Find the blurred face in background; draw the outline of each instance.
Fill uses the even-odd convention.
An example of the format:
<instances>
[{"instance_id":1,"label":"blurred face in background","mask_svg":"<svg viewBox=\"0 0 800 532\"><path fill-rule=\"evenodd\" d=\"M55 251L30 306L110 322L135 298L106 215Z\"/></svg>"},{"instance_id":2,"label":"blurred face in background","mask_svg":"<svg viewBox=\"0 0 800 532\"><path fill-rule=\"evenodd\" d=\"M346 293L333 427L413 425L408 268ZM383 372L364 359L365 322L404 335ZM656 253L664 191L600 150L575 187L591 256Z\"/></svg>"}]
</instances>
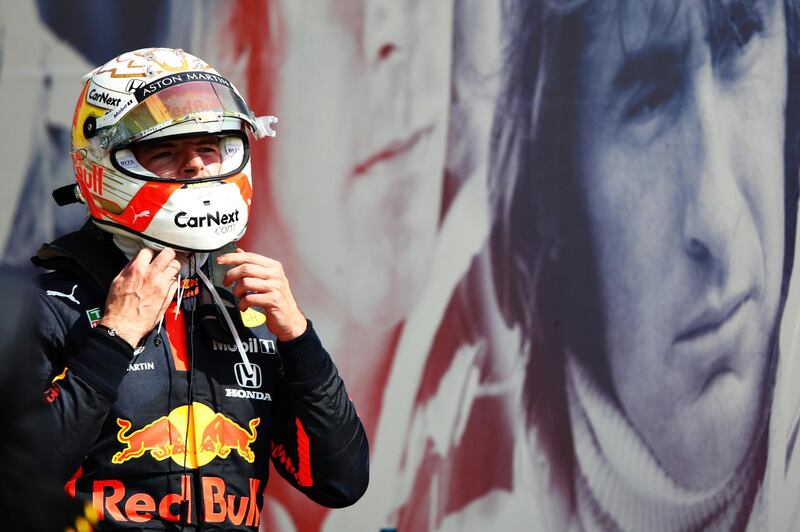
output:
<instances>
[{"instance_id":1,"label":"blurred face in background","mask_svg":"<svg viewBox=\"0 0 800 532\"><path fill-rule=\"evenodd\" d=\"M579 178L597 262L610 378L622 409L666 471L681 485L698 488L715 485L729 476L747 455L764 413L765 384L779 304L784 250L784 109L786 102L786 34L782 2L774 0L724 0L720 2L638 0L591 3L588 42L582 58L578 118Z\"/></svg>"},{"instance_id":2,"label":"blurred face in background","mask_svg":"<svg viewBox=\"0 0 800 532\"><path fill-rule=\"evenodd\" d=\"M304 270L341 312L362 323L390 327L403 317L420 291L432 254L440 210L451 69L452 0L333 0L323 4L307 0L285 0L280 3L282 53L274 112L280 117L279 134L273 153L270 189L275 212Z\"/></svg>"}]
</instances>

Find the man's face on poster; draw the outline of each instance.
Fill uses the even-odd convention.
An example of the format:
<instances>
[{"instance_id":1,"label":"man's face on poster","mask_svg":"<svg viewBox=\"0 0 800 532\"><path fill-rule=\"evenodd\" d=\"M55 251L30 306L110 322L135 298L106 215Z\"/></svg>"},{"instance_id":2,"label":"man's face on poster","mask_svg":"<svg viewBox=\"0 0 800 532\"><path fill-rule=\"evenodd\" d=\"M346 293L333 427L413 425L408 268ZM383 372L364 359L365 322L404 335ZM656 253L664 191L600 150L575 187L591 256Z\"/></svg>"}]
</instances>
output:
<instances>
[{"instance_id":1,"label":"man's face on poster","mask_svg":"<svg viewBox=\"0 0 800 532\"><path fill-rule=\"evenodd\" d=\"M280 67L276 109L281 118L280 149L276 150L271 188L282 223L301 262L318 286L337 305L337 311L362 323L393 327L417 296L432 255L440 210L451 69L452 1L339 0L327 2L322 10L317 2L293 1L282 2L281 16L285 29L285 58Z\"/></svg>"},{"instance_id":2,"label":"man's face on poster","mask_svg":"<svg viewBox=\"0 0 800 532\"><path fill-rule=\"evenodd\" d=\"M764 414L765 384L780 297L784 250L784 113L787 81L785 24L782 1L774 0L724 0L720 2L640 0L591 3L587 44L580 65L577 145L578 175L599 272L599 290L611 384L625 414L666 471L681 485L697 488L714 486L734 472L749 450Z\"/></svg>"}]
</instances>

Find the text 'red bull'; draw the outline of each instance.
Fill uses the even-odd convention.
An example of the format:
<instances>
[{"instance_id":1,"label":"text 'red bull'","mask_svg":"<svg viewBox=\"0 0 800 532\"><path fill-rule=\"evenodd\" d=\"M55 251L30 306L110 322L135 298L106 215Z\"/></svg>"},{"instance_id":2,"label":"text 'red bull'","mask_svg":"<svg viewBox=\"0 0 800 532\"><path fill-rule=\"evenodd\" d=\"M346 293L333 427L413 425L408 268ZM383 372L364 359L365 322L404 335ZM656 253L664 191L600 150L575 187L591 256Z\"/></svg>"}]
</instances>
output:
<instances>
[{"instance_id":1,"label":"text 'red bull'","mask_svg":"<svg viewBox=\"0 0 800 532\"><path fill-rule=\"evenodd\" d=\"M178 522L181 518L181 509L185 508L185 524L194 524L191 478L189 474L181 477L181 492L168 494L158 500L146 492L130 492L120 480L94 480L93 485L92 505L100 520L112 520L118 522L129 522L141 523L148 522L156 518L169 522ZM260 480L249 478L249 496L226 495L226 484L223 478L208 476L201 479L202 487L201 518L204 523L229 523L233 525L258 526L260 519L257 497Z\"/></svg>"}]
</instances>

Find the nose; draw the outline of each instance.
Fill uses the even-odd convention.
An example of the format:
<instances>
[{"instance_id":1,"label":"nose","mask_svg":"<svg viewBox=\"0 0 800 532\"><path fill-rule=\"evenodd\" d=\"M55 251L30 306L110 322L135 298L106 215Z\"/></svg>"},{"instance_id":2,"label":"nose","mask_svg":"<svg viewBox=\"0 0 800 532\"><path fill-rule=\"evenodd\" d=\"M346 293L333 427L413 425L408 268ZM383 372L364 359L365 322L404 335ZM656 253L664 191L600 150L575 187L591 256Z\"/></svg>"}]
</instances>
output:
<instances>
[{"instance_id":1,"label":"nose","mask_svg":"<svg viewBox=\"0 0 800 532\"><path fill-rule=\"evenodd\" d=\"M184 148L182 155L182 163L180 173L182 178L189 179L197 177L203 177L208 175L203 159L197 151L197 150L192 147L190 148Z\"/></svg>"},{"instance_id":2,"label":"nose","mask_svg":"<svg viewBox=\"0 0 800 532\"><path fill-rule=\"evenodd\" d=\"M709 68L705 68L698 76L694 89L694 118L687 128L692 132L683 140L695 148L687 154L694 154L683 165L686 181L686 196L683 226L683 240L685 253L696 263L706 268L716 278L711 280L722 286L730 275L731 261L736 260L734 247L746 217L746 200L734 167L728 137L732 130L726 125L725 114L719 108L720 95L715 93L715 85Z\"/></svg>"},{"instance_id":3,"label":"nose","mask_svg":"<svg viewBox=\"0 0 800 532\"><path fill-rule=\"evenodd\" d=\"M365 58L370 65L379 65L396 58L405 53L406 46L405 37L410 33L407 18L407 3L403 0L368 0L364 8L363 33L363 47Z\"/></svg>"}]
</instances>

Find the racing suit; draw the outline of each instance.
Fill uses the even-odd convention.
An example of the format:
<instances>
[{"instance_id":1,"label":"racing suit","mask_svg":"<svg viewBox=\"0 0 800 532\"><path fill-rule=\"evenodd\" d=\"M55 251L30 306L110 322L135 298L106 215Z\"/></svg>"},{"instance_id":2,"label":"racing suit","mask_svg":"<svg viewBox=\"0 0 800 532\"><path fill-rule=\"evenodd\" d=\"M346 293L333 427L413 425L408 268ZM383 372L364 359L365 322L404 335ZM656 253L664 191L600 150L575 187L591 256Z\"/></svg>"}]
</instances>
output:
<instances>
[{"instance_id":1,"label":"racing suit","mask_svg":"<svg viewBox=\"0 0 800 532\"><path fill-rule=\"evenodd\" d=\"M87 227L43 247L33 262L56 271L41 275L41 313L38 323L40 373L58 433L54 446L63 465L62 476L70 493L91 502L100 519L99 529L170 530L257 530L269 469L268 456L283 478L319 504L335 508L352 504L365 492L368 481L368 448L365 433L330 356L321 345L310 321L306 333L291 341L279 342L263 324L244 326L238 311L232 312L252 368L244 368L232 339L214 339L203 321L215 321L200 309L202 285L186 279L183 301L174 301L164 317L164 326L151 331L136 350L98 324L104 305L103 293L127 261L106 233Z\"/></svg>"}]
</instances>

